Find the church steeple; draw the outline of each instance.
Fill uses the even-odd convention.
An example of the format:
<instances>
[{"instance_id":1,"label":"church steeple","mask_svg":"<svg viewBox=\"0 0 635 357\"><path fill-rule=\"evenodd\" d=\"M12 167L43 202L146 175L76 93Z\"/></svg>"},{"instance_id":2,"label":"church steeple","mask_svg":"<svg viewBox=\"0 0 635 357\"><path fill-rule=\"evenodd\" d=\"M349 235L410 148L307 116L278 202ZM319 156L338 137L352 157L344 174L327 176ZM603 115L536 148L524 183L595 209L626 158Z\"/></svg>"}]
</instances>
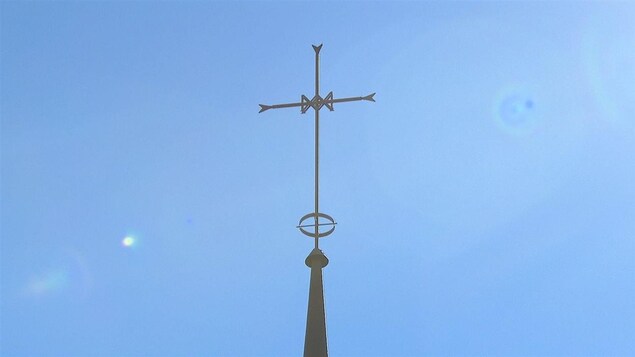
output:
<instances>
[{"instance_id":1,"label":"church steeple","mask_svg":"<svg viewBox=\"0 0 635 357\"><path fill-rule=\"evenodd\" d=\"M327 347L326 325L323 286L322 270L329 262L327 258L320 249L314 248L304 262L311 270L309 294L307 318L304 352L304 357L324 357L328 356Z\"/></svg>"},{"instance_id":2,"label":"church steeple","mask_svg":"<svg viewBox=\"0 0 635 357\"><path fill-rule=\"evenodd\" d=\"M315 94L311 100L303 94L300 102L271 105L259 104L261 113L270 109L300 107L302 115L312 107L315 113L315 202L314 211L303 216L297 228L304 234L314 239L314 248L304 262L311 268L311 272L304 353L304 357L324 357L328 356L327 347L326 325L323 288L322 269L329 263L328 259L319 248L319 239L329 235L334 231L336 223L332 217L319 211L319 111L323 106L333 112L335 103L339 103L364 100L374 102L375 93L362 97L334 98L333 92L329 92L325 97L321 97L319 81L319 56L322 45L312 46L315 52ZM326 231L320 232L320 227L326 226ZM308 220L307 224L302 224ZM313 229L304 229L309 227Z\"/></svg>"}]
</instances>

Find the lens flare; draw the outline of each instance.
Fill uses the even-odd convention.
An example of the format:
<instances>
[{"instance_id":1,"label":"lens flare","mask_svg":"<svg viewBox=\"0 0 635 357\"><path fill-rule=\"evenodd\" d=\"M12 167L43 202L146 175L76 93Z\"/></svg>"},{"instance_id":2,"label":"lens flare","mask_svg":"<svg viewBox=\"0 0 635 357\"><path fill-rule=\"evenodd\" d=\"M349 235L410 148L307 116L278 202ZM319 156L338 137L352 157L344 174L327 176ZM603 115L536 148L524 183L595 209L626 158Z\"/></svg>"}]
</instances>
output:
<instances>
[{"instance_id":1,"label":"lens flare","mask_svg":"<svg viewBox=\"0 0 635 357\"><path fill-rule=\"evenodd\" d=\"M35 299L59 297L66 299L86 299L89 293L92 285L92 278L87 260L81 252L73 247L59 249L52 249L49 253L48 258L33 264L33 272L28 279L25 280L20 290L21 296Z\"/></svg>"},{"instance_id":2,"label":"lens flare","mask_svg":"<svg viewBox=\"0 0 635 357\"><path fill-rule=\"evenodd\" d=\"M502 130L511 134L521 135L533 132L536 126L537 118L537 106L536 102L533 98L526 90L503 90L496 100L493 110L497 123Z\"/></svg>"},{"instance_id":3,"label":"lens flare","mask_svg":"<svg viewBox=\"0 0 635 357\"><path fill-rule=\"evenodd\" d=\"M123 238L122 243L123 246L129 248L134 247L136 240L134 237L130 236L125 236L127 237Z\"/></svg>"},{"instance_id":4,"label":"lens flare","mask_svg":"<svg viewBox=\"0 0 635 357\"><path fill-rule=\"evenodd\" d=\"M618 128L635 132L635 25L624 28L598 26L585 37L583 44L583 61L588 79L595 102L601 114L599 119Z\"/></svg>"},{"instance_id":5,"label":"lens flare","mask_svg":"<svg viewBox=\"0 0 635 357\"><path fill-rule=\"evenodd\" d=\"M56 270L50 271L35 277L33 277L27 286L26 291L28 295L34 296L38 296L52 293L53 292L61 290L68 285L69 275L67 269L58 269Z\"/></svg>"},{"instance_id":6,"label":"lens flare","mask_svg":"<svg viewBox=\"0 0 635 357\"><path fill-rule=\"evenodd\" d=\"M532 110L534 105L532 100L517 96L513 96L504 100L501 104L499 110L499 114L502 121L507 124L516 127L521 126L531 119Z\"/></svg>"}]
</instances>

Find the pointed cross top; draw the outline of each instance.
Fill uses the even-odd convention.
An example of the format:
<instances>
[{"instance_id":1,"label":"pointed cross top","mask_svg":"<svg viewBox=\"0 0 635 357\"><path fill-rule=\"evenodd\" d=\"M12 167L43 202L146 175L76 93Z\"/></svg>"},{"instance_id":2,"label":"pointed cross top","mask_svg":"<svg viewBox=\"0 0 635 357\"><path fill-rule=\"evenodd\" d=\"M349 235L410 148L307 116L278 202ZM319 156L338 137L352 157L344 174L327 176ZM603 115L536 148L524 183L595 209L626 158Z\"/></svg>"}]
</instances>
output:
<instances>
[{"instance_id":1,"label":"pointed cross top","mask_svg":"<svg viewBox=\"0 0 635 357\"><path fill-rule=\"evenodd\" d=\"M311 100L306 95L301 95L301 101L299 102L270 105L264 104L259 104L260 107L259 114L270 109L275 109L295 107L300 107L302 115L310 108L319 111L324 105L331 111L335 110L333 104L354 101L362 101L362 100L375 102L374 97L375 93L372 93L366 96L339 98L334 98L333 92L329 92L326 97L322 98L319 93L319 54L322 48L323 44L312 45L316 55L315 60L316 64L315 71L316 74L315 79L315 94Z\"/></svg>"}]
</instances>

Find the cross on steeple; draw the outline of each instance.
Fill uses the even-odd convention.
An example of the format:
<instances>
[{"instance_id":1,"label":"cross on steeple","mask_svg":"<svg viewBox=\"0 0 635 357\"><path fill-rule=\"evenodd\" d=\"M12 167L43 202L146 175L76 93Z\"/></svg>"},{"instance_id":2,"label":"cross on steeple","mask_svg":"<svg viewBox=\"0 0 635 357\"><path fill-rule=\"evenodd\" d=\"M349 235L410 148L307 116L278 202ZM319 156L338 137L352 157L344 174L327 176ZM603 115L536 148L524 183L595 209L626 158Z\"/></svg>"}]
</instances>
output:
<instances>
[{"instance_id":1,"label":"cross on steeple","mask_svg":"<svg viewBox=\"0 0 635 357\"><path fill-rule=\"evenodd\" d=\"M272 109L299 107L302 114L313 108L315 113L315 200L314 211L303 216L297 227L303 234L314 238L314 248L306 259L305 264L311 268L311 274L307 323L304 352L304 357L324 357L328 355L327 350L326 327L324 305L322 275L322 268L328 264L328 259L319 248L319 239L333 233L336 223L332 217L324 213L319 212L319 113L321 108L327 107L330 111L334 111L334 104L339 103L364 100L374 102L374 93L361 97L334 98L332 90L324 97L320 96L319 56L322 44L318 46L312 45L315 52L315 93L312 99L302 94L300 102L271 105L260 104L260 113ZM326 231L320 232L320 227L329 227ZM303 223L313 217L312 223ZM304 229L312 226L312 230Z\"/></svg>"},{"instance_id":2,"label":"cross on steeple","mask_svg":"<svg viewBox=\"0 0 635 357\"><path fill-rule=\"evenodd\" d=\"M332 91L328 93L326 97L322 98L320 94L319 56L322 44L318 46L312 45L315 52L315 94L311 100L306 95L301 95L301 102L271 105L259 104L261 113L270 109L274 109L296 107L300 107L302 114L306 113L309 108L313 108L315 112L315 211L302 217L298 226L297 226L304 234L315 238L315 248L318 248L318 239L333 233L335 222L332 217L319 212L319 113L321 108L325 106L333 112L335 103L339 103L366 100L374 102L374 93L361 97L334 98ZM332 226L330 229L323 233L319 233L319 227L325 225ZM302 223L309 218L313 218L314 224L304 225ZM319 223L320 218L326 219L328 223ZM306 227L314 227L312 232L305 230Z\"/></svg>"}]
</instances>

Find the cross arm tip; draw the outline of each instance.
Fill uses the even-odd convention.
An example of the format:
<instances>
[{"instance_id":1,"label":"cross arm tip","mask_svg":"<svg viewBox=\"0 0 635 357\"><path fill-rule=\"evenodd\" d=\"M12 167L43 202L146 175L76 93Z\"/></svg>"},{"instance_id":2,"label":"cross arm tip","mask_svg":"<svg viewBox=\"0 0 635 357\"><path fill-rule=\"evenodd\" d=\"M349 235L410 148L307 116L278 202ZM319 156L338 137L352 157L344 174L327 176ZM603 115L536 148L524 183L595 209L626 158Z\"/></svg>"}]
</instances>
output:
<instances>
[{"instance_id":1,"label":"cross arm tip","mask_svg":"<svg viewBox=\"0 0 635 357\"><path fill-rule=\"evenodd\" d=\"M260 113L261 113L267 110L272 108L271 106L262 104L259 104L260 108L259 114Z\"/></svg>"},{"instance_id":2,"label":"cross arm tip","mask_svg":"<svg viewBox=\"0 0 635 357\"><path fill-rule=\"evenodd\" d=\"M319 53L323 45L324 44L318 44L320 45L315 46L317 45L312 45L313 48L316 53Z\"/></svg>"},{"instance_id":3,"label":"cross arm tip","mask_svg":"<svg viewBox=\"0 0 635 357\"><path fill-rule=\"evenodd\" d=\"M368 95L364 97L361 98L364 100L375 102L375 101L374 97L376 93L373 93Z\"/></svg>"}]
</instances>

